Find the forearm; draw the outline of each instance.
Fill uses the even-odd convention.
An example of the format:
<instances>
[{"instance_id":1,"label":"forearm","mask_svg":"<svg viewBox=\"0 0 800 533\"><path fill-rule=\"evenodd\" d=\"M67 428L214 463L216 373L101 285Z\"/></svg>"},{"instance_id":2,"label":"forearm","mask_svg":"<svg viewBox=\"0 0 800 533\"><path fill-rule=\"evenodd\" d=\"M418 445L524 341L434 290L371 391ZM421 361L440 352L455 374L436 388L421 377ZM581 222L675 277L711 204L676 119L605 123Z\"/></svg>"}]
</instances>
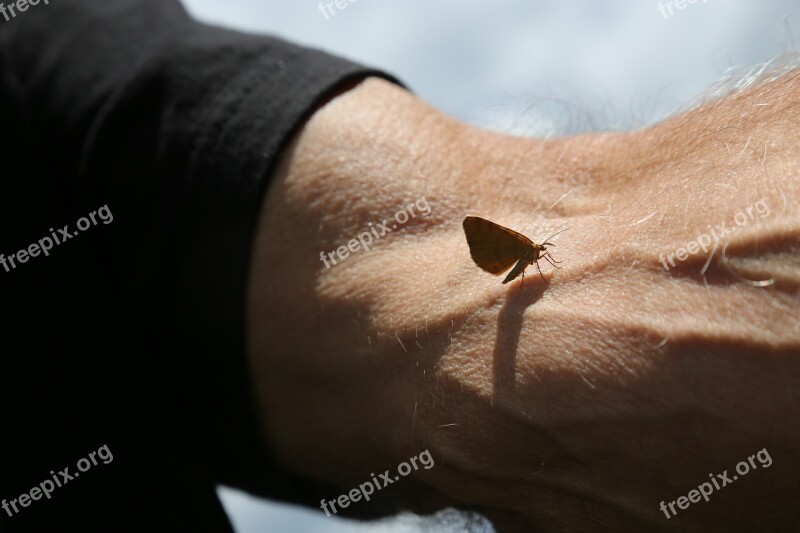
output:
<instances>
[{"instance_id":1,"label":"forearm","mask_svg":"<svg viewBox=\"0 0 800 533\"><path fill-rule=\"evenodd\" d=\"M455 499L525 512L546 528L569 522L589 526L599 519L662 526L656 504L718 461L737 461L769 441L785 463L796 465L800 429L791 416L795 404L787 394L800 377L797 286L798 185L793 173L800 157L795 149L798 85L791 77L775 85L761 85L642 131L551 140L519 139L481 131L448 119L397 88L370 81L330 103L309 121L286 159L265 203L252 271L249 312L251 357L267 440L293 469L345 484L426 446L442 461L423 480ZM546 284L535 276L507 287L472 264L460 225L466 214L482 215L538 239L569 226L553 251L562 262L559 272L543 265ZM363 250L327 267L319 253L337 250L367 228L422 197L430 203L430 215L415 217ZM711 253L697 252L680 261L674 252L718 224L735 224L738 211L753 215ZM772 487L787 487L788 477L770 471ZM337 459L317 460L320 441ZM659 257L672 253L675 266L666 271ZM768 289L741 280L774 280ZM770 214L755 205L763 199Z\"/></svg>"}]
</instances>

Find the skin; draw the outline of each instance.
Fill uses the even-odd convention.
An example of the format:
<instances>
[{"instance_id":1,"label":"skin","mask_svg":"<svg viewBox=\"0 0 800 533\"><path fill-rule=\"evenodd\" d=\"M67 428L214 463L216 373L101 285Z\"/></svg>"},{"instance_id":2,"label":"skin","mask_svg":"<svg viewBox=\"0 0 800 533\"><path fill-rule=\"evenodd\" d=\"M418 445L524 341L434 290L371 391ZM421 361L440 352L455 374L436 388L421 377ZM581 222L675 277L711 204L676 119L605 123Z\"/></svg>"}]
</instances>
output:
<instances>
[{"instance_id":1,"label":"skin","mask_svg":"<svg viewBox=\"0 0 800 533\"><path fill-rule=\"evenodd\" d=\"M253 250L248 309L248 347L266 449L289 470L350 489L428 448L436 462L377 494L424 512L451 505L481 509L501 531L634 531L785 530L800 523L800 320L800 209L800 151L800 80L793 74L765 82L642 130L542 140L517 138L477 129L448 118L397 86L371 78L327 102L310 117L284 156L265 201ZM566 226L551 249L562 269L540 263L546 282L529 266L525 278L506 285L472 263L460 223L470 213L520 231L536 242ZM764 198L770 212L740 227L700 275L708 255L700 251L666 271L659 261L723 222L732 228L736 214ZM344 246L371 224L384 221L424 195L431 206L430 216L418 216L328 269L318 255ZM749 473L667 520L658 504L677 500L725 469L732 480L737 464L766 447L774 464L750 469ZM770 287L757 287L746 280L774 280Z\"/></svg>"}]
</instances>

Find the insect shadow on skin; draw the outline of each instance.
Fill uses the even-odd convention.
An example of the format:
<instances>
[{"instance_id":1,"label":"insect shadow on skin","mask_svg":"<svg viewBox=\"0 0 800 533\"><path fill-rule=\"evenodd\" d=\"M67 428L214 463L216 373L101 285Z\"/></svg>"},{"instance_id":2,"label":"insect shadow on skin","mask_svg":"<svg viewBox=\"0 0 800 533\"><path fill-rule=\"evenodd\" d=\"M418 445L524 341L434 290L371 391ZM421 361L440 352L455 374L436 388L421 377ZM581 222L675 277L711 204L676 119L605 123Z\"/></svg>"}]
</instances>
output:
<instances>
[{"instance_id":1,"label":"insect shadow on skin","mask_svg":"<svg viewBox=\"0 0 800 533\"><path fill-rule=\"evenodd\" d=\"M555 269L560 262L555 260L547 249L548 246L556 246L548 241L567 229L562 230L549 237L541 244L535 243L525 236L508 228L479 217L467 216L463 222L463 226L472 259L482 269L492 274L497 275L513 267L502 283L506 284L515 279L521 274L524 284L524 271L527 266L535 263L542 280L546 282L539 266L538 260L543 259L549 262Z\"/></svg>"}]
</instances>

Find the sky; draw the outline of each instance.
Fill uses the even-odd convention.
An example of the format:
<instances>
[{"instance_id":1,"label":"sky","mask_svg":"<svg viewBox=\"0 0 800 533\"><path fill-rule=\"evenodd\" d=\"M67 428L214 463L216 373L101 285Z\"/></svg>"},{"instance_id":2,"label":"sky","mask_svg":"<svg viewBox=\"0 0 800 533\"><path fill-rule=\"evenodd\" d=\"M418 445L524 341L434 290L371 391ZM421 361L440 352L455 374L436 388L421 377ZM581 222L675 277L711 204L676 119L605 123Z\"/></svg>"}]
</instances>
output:
<instances>
[{"instance_id":1,"label":"sky","mask_svg":"<svg viewBox=\"0 0 800 533\"><path fill-rule=\"evenodd\" d=\"M800 38L800 3L793 0L688 0L680 10L671 0L339 0L343 8L320 9L319 0L182 0L191 14L202 21L254 33L264 33L333 53L391 73L423 100L451 116L482 127L511 134L531 136L565 135L579 132L635 129L658 121L697 102L713 84L727 75L748 70L796 49ZM289 531L300 533L401 533L465 531L465 523L450 510L428 520L412 515L365 525L292 506L273 504L224 487L219 491L238 533ZM469 522L470 531L492 531L488 524Z\"/></svg>"}]
</instances>

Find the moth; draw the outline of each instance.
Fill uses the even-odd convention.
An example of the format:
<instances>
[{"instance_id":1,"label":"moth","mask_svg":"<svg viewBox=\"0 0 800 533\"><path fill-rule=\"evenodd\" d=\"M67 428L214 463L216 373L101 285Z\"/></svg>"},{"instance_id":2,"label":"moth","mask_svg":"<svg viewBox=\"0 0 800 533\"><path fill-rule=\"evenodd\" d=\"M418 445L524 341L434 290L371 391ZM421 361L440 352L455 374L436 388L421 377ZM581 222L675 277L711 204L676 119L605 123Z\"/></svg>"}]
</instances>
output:
<instances>
[{"instance_id":1,"label":"moth","mask_svg":"<svg viewBox=\"0 0 800 533\"><path fill-rule=\"evenodd\" d=\"M545 280L538 263L538 259L546 259L555 269L560 262L554 259L547 249L548 246L556 246L548 241L565 230L561 230L553 235L540 244L535 243L525 236L515 231L485 219L473 216L467 216L463 222L463 226L472 259L482 269L496 276L514 266L502 282L506 284L515 279L522 273L524 283L524 271L527 266L535 263L541 277Z\"/></svg>"}]
</instances>

